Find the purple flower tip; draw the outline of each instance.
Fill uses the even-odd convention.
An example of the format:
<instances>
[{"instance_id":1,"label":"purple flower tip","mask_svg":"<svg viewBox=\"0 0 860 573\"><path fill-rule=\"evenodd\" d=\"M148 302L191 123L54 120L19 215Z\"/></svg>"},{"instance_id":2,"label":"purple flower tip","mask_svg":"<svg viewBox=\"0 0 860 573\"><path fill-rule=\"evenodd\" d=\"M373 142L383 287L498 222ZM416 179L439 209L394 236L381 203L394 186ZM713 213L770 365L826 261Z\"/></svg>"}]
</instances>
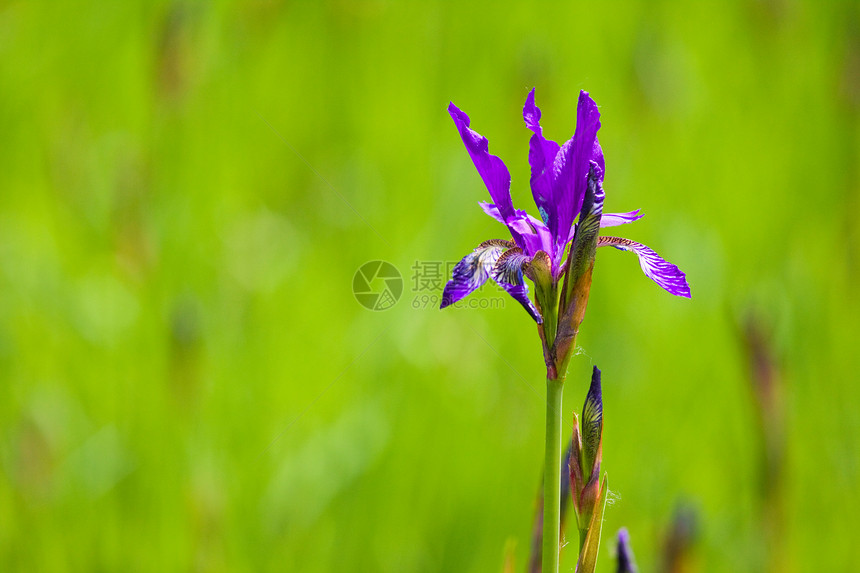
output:
<instances>
[{"instance_id":1,"label":"purple flower tip","mask_svg":"<svg viewBox=\"0 0 860 573\"><path fill-rule=\"evenodd\" d=\"M593 104L596 106L595 102L593 100L590 96L589 92L588 92L584 90L580 90L579 101L586 100L591 104Z\"/></svg>"},{"instance_id":2,"label":"purple flower tip","mask_svg":"<svg viewBox=\"0 0 860 573\"><path fill-rule=\"evenodd\" d=\"M461 122L468 126L470 122L469 116L459 109L453 102L449 102L449 105L447 109L451 117L457 122Z\"/></svg>"},{"instance_id":3,"label":"purple flower tip","mask_svg":"<svg viewBox=\"0 0 860 573\"><path fill-rule=\"evenodd\" d=\"M617 571L620 573L636 573L637 569L633 557L629 533L626 528L621 528L618 533L617 544Z\"/></svg>"},{"instance_id":4,"label":"purple flower tip","mask_svg":"<svg viewBox=\"0 0 860 573\"><path fill-rule=\"evenodd\" d=\"M586 401L594 411L597 417L602 418L602 411L603 407L602 402L601 372L596 365L593 368L591 383L587 396ZM587 417L583 414L583 420Z\"/></svg>"},{"instance_id":5,"label":"purple flower tip","mask_svg":"<svg viewBox=\"0 0 860 573\"><path fill-rule=\"evenodd\" d=\"M542 130L540 123L541 114L540 110L535 103L535 87L528 94L523 110L523 114L524 120L528 128L537 134L541 134Z\"/></svg>"}]
</instances>

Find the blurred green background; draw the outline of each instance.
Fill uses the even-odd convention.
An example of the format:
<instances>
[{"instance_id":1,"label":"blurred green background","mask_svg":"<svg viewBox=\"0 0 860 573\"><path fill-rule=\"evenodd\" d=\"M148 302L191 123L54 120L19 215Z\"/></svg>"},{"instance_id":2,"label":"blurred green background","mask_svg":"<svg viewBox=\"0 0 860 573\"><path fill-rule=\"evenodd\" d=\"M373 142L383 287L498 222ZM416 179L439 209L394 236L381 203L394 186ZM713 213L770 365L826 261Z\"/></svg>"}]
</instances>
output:
<instances>
[{"instance_id":1,"label":"blurred green background","mask_svg":"<svg viewBox=\"0 0 860 573\"><path fill-rule=\"evenodd\" d=\"M627 525L642 571L662 570L664 544L679 505L697 515L688 571L855 571L860 507L860 296L860 11L854 1L741 0L711 3L633 2L534 4L365 1L259 2L0 2L0 571L500 571L507 552L524 571L543 456L543 369L537 333L526 313L508 298L502 308L437 310L412 283L415 262L456 261L482 240L506 235L476 204L488 197L444 108L454 100L512 172L514 203L535 213L528 185L528 136L520 112L528 90L536 86L547 135L562 142L573 134L577 91L588 89L602 109L608 211L645 210L645 219L619 232L653 247L688 273L693 300L670 297L642 275L632 254L600 250L588 312L566 387L565 412L580 410L592 363L604 370L604 465L615 500L607 511L599 570L612 571L612 535ZM359 265L376 258L393 262L404 274L405 292L394 309L374 313L359 306L350 288ZM777 398L760 414L754 380L771 380ZM765 438L776 461L767 467L762 452ZM563 557L563 570L574 569L571 549Z\"/></svg>"}]
</instances>

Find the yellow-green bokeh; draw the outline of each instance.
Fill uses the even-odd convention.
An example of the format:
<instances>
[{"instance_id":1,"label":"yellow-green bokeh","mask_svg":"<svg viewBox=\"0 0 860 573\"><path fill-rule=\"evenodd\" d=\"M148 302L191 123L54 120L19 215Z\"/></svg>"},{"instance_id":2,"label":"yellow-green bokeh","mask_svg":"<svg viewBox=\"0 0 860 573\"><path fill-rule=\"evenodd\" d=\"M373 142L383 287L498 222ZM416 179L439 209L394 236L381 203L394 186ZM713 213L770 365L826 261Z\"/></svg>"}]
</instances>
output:
<instances>
[{"instance_id":1,"label":"yellow-green bokeh","mask_svg":"<svg viewBox=\"0 0 860 573\"><path fill-rule=\"evenodd\" d=\"M564 141L574 132L577 92L586 88L601 107L608 211L644 210L646 218L617 232L646 243L687 272L693 299L672 298L643 276L630 253L599 251L590 305L566 389L565 411L580 410L592 363L603 370L605 414L604 463L616 501L606 509L605 536L628 526L642 571L658 570L664 535L679 502L694 508L698 522L693 561L703 571L765 571L769 560L763 528L760 439L742 333L744 317L755 316L768 336L784 383L785 450L781 552L788 571L845 571L856 561L852 527L860 513L860 357L860 228L860 13L854 3L801 1L504 3L253 1L240 2L0 2L0 571L501 571L506 546L515 546L516 570L524 570L543 455L543 362L534 324L511 299L501 308L437 310L412 283L415 262L455 262L483 239L504 238L505 230L476 206L488 197L445 110L451 100L464 110L512 172L514 204L534 211L528 186L528 136L520 114L528 90L535 86L547 136ZM374 313L357 304L350 289L357 267L377 258L398 266L406 289L394 309ZM598 568L613 571L607 541ZM569 548L562 567L574 568Z\"/></svg>"}]
</instances>

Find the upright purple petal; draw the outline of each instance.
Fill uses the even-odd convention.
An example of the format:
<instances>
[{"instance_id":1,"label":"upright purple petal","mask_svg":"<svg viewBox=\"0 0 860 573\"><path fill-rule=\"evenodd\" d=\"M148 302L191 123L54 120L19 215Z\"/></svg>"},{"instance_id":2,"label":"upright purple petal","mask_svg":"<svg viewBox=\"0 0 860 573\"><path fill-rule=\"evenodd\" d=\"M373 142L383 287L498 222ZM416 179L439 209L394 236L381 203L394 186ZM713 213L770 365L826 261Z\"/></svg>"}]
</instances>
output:
<instances>
[{"instance_id":1,"label":"upright purple petal","mask_svg":"<svg viewBox=\"0 0 860 573\"><path fill-rule=\"evenodd\" d=\"M509 294L522 305L533 319L539 324L543 322L540 314L528 296L528 289L523 277L523 266L531 261L531 257L525 255L520 248L514 248L503 253L492 270L491 275L496 282Z\"/></svg>"},{"instance_id":2,"label":"upright purple petal","mask_svg":"<svg viewBox=\"0 0 860 573\"><path fill-rule=\"evenodd\" d=\"M505 224L505 220L501 215L498 208L495 204L484 202L479 202L479 205L485 213L494 219L501 223Z\"/></svg>"},{"instance_id":3,"label":"upright purple petal","mask_svg":"<svg viewBox=\"0 0 860 573\"><path fill-rule=\"evenodd\" d=\"M537 135L542 136L542 128L540 125L541 114L540 110L535 103L535 87L529 93L523 109L523 116L527 127Z\"/></svg>"},{"instance_id":4,"label":"upright purple petal","mask_svg":"<svg viewBox=\"0 0 860 573\"><path fill-rule=\"evenodd\" d=\"M504 219L514 215L514 210L510 193L510 185L511 179L507 168L500 158L489 153L488 148L488 140L470 128L470 117L450 102L448 110L458 130L470 156L489 192Z\"/></svg>"},{"instance_id":5,"label":"upright purple petal","mask_svg":"<svg viewBox=\"0 0 860 573\"><path fill-rule=\"evenodd\" d=\"M526 125L534 134L530 140L529 162L531 169L530 184L535 202L539 210L544 223L556 234L558 225L557 202L554 192L554 176L552 168L560 147L555 141L544 139L540 123L541 113L535 102L535 89L528 94L523 110L523 114Z\"/></svg>"},{"instance_id":6,"label":"upright purple petal","mask_svg":"<svg viewBox=\"0 0 860 573\"><path fill-rule=\"evenodd\" d=\"M625 238L603 236L598 238L598 247L605 246L611 246L621 250L632 251L638 256L641 267L644 273L661 287L671 294L688 298L691 297L690 288L686 281L686 275L675 265L661 258L655 251L644 245Z\"/></svg>"},{"instance_id":7,"label":"upright purple petal","mask_svg":"<svg viewBox=\"0 0 860 573\"><path fill-rule=\"evenodd\" d=\"M597 143L596 134L600 127L600 114L596 104L585 91L580 91L577 112L577 123L574 136L563 145L555 159L553 170L556 175L555 196L558 207L559 219L557 238L564 238L568 233L571 225L581 209L585 193L590 162L595 161L599 168L601 182L603 176L604 164L602 151Z\"/></svg>"},{"instance_id":8,"label":"upright purple petal","mask_svg":"<svg viewBox=\"0 0 860 573\"><path fill-rule=\"evenodd\" d=\"M597 138L595 136L595 139L590 160L595 162L599 167L601 173L605 173L605 162L603 153L602 148L599 143Z\"/></svg>"},{"instance_id":9,"label":"upright purple petal","mask_svg":"<svg viewBox=\"0 0 860 573\"><path fill-rule=\"evenodd\" d=\"M601 228L611 227L634 222L644 217L644 214L640 214L640 210L630 211L632 212L620 213L604 213L601 218L600 225Z\"/></svg>"},{"instance_id":10,"label":"upright purple petal","mask_svg":"<svg viewBox=\"0 0 860 573\"><path fill-rule=\"evenodd\" d=\"M451 279L444 288L440 310L461 300L476 290L486 282L493 268L503 252L515 246L512 242L498 239L494 239L483 243L465 257L454 267Z\"/></svg>"}]
</instances>

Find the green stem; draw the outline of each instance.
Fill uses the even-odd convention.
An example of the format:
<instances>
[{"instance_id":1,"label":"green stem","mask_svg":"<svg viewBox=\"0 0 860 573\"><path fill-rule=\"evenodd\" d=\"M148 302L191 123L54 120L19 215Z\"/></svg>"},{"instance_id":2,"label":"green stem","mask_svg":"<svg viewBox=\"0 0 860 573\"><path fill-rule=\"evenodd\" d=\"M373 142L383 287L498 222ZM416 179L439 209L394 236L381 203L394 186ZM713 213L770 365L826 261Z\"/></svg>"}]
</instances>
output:
<instances>
[{"instance_id":1,"label":"green stem","mask_svg":"<svg viewBox=\"0 0 860 573\"><path fill-rule=\"evenodd\" d=\"M562 410L563 378L555 379L547 378L546 424L546 441L544 487L543 542L542 562L543 566L543 573L557 573L559 569L560 523L560 491L562 428Z\"/></svg>"},{"instance_id":2,"label":"green stem","mask_svg":"<svg viewBox=\"0 0 860 573\"><path fill-rule=\"evenodd\" d=\"M558 310L558 294L557 285L553 285L547 303L548 307L543 314L544 322L543 326L546 337L546 347L550 349L553 347L557 330Z\"/></svg>"}]
</instances>

